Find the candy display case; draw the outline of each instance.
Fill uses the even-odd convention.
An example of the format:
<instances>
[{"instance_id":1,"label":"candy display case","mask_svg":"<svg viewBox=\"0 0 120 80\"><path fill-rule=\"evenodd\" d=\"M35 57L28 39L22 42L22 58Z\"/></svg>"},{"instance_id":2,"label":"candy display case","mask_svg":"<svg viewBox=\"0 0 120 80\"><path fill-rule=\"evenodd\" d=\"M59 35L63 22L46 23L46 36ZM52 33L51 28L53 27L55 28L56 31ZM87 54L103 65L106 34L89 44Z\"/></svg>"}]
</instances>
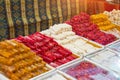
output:
<instances>
[{"instance_id":1,"label":"candy display case","mask_svg":"<svg viewBox=\"0 0 120 80\"><path fill-rule=\"evenodd\" d=\"M29 80L76 80L74 78L66 74L65 73L58 70L54 70L50 71L50 72L36 77Z\"/></svg>"},{"instance_id":2,"label":"candy display case","mask_svg":"<svg viewBox=\"0 0 120 80\"><path fill-rule=\"evenodd\" d=\"M120 80L120 32L119 21L120 23L119 16L119 9L118 11L112 10L114 11L110 12L105 11L104 13L96 14L90 16L89 14L83 12L78 15L76 15L69 20L64 23L59 24L55 24L48 29L47 29L43 31L34 33L30 35L24 36L19 35L18 37L13 39L7 40L0 42L0 80L32 80ZM115 13L115 17L111 17L114 15Z\"/></svg>"},{"instance_id":3,"label":"candy display case","mask_svg":"<svg viewBox=\"0 0 120 80\"><path fill-rule=\"evenodd\" d=\"M67 65L59 69L60 70L73 77L78 80L118 80L118 77L113 73L100 67L101 66L97 65L94 63L88 60L84 59L85 60L79 60L77 61L72 64Z\"/></svg>"},{"instance_id":4,"label":"candy display case","mask_svg":"<svg viewBox=\"0 0 120 80\"><path fill-rule=\"evenodd\" d=\"M120 0L0 0L0 80L120 80Z\"/></svg>"},{"instance_id":5,"label":"candy display case","mask_svg":"<svg viewBox=\"0 0 120 80\"><path fill-rule=\"evenodd\" d=\"M118 75L120 75L120 64L119 66L120 62L120 58L119 53L107 48L105 49L104 49L94 53L94 54L87 56L88 59L96 63L97 64L101 65L102 66L107 69L108 69Z\"/></svg>"},{"instance_id":6,"label":"candy display case","mask_svg":"<svg viewBox=\"0 0 120 80\"><path fill-rule=\"evenodd\" d=\"M41 33L50 36L48 37L52 37L56 42L69 50L74 53L81 56L81 55L85 56L93 52L102 48L103 48L103 46L97 43L92 41L80 36L76 35L72 30L72 26L69 25L64 23L65 24L58 24L57 26L57 24L53 26L49 29L42 31Z\"/></svg>"}]
</instances>

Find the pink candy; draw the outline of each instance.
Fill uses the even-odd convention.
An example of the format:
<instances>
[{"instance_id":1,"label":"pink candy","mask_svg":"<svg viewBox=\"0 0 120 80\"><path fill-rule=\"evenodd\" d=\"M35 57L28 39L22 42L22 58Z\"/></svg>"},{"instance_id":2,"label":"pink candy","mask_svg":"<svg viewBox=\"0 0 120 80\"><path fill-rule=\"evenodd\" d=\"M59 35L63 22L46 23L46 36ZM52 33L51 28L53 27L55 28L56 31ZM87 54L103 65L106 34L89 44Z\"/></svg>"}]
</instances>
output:
<instances>
[{"instance_id":1,"label":"pink candy","mask_svg":"<svg viewBox=\"0 0 120 80\"><path fill-rule=\"evenodd\" d=\"M78 65L69 69L68 69L66 73L78 79L79 80L118 80L112 75L108 73L110 72L106 72L108 71L101 69L103 68L98 67L95 65L87 61L84 61L82 62Z\"/></svg>"}]
</instances>

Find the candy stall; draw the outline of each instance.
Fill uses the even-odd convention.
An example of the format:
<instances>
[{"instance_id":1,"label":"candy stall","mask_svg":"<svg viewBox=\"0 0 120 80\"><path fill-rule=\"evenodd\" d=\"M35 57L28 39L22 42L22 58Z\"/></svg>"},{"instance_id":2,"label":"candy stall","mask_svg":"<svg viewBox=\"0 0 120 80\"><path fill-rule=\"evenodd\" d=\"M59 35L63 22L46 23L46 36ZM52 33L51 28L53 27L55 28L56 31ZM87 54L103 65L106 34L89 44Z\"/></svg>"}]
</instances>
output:
<instances>
[{"instance_id":1,"label":"candy stall","mask_svg":"<svg viewBox=\"0 0 120 80\"><path fill-rule=\"evenodd\" d=\"M120 80L120 0L0 0L0 80Z\"/></svg>"}]
</instances>

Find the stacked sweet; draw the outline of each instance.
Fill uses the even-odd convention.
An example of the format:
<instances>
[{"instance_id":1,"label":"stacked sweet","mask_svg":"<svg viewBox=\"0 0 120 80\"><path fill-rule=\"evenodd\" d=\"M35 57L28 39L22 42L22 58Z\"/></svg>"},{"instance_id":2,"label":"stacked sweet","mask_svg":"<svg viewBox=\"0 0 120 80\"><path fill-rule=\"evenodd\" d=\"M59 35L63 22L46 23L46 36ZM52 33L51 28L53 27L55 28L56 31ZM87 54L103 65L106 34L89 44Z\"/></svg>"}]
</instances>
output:
<instances>
[{"instance_id":1,"label":"stacked sweet","mask_svg":"<svg viewBox=\"0 0 120 80\"><path fill-rule=\"evenodd\" d=\"M91 44L87 42L89 41L85 40L79 36L75 35L76 34L72 31L72 27L70 25L63 23L65 24L60 24L52 26L50 29L43 31L42 32L42 33L52 37L53 38L60 44L74 53L78 54L79 55L84 54L82 55L86 55L91 52L98 50L100 47L101 46L96 46L92 44Z\"/></svg>"},{"instance_id":2,"label":"stacked sweet","mask_svg":"<svg viewBox=\"0 0 120 80\"><path fill-rule=\"evenodd\" d=\"M69 80L67 79L63 76L57 73L58 74L55 74L51 76L49 78L43 79L45 80L57 80L55 79L60 80Z\"/></svg>"},{"instance_id":3,"label":"stacked sweet","mask_svg":"<svg viewBox=\"0 0 120 80\"><path fill-rule=\"evenodd\" d=\"M90 16L89 15L85 13L81 13L80 15L77 15L73 17L70 21L66 21L66 23L71 25L73 30L76 34L84 37L99 43L105 45L110 43L116 40L116 37L114 35L105 33L99 30L99 29L97 25L90 22Z\"/></svg>"},{"instance_id":4,"label":"stacked sweet","mask_svg":"<svg viewBox=\"0 0 120 80\"><path fill-rule=\"evenodd\" d=\"M68 62L73 60L77 58L77 56L73 55L70 51L57 44L58 43L53 40L53 39L42 34L37 32L38 33L35 33L31 35L23 37L24 36L20 36L17 38L15 39L18 41L25 44L27 46L31 48L31 51L32 49L35 53L36 51L36 54L43 58L43 60L51 65L51 66L56 67Z\"/></svg>"},{"instance_id":5,"label":"stacked sweet","mask_svg":"<svg viewBox=\"0 0 120 80\"><path fill-rule=\"evenodd\" d=\"M105 31L115 28L115 25L111 23L108 19L108 16L104 14L100 13L100 14L91 15L91 21L96 24L98 25L99 29Z\"/></svg>"},{"instance_id":6,"label":"stacked sweet","mask_svg":"<svg viewBox=\"0 0 120 80\"><path fill-rule=\"evenodd\" d=\"M18 42L14 40L5 40L7 41L0 42L0 69L3 73L4 74L9 78L12 80L27 80L38 75L43 73L49 70L46 66L46 63L38 56L36 56L34 52L30 51L30 49L23 44Z\"/></svg>"},{"instance_id":7,"label":"stacked sweet","mask_svg":"<svg viewBox=\"0 0 120 80\"><path fill-rule=\"evenodd\" d=\"M87 61L83 61L78 65L68 69L66 72L68 74L76 78L78 79L76 80L117 80L117 78L107 71L91 63Z\"/></svg>"},{"instance_id":8,"label":"stacked sweet","mask_svg":"<svg viewBox=\"0 0 120 80\"><path fill-rule=\"evenodd\" d=\"M111 34L115 35L115 36L120 38L120 32L118 28L119 28L119 27L112 23L111 22L110 20L109 22L108 16L104 14L95 14L97 15L92 15L91 17L91 21L96 24L98 25L99 29Z\"/></svg>"}]
</instances>

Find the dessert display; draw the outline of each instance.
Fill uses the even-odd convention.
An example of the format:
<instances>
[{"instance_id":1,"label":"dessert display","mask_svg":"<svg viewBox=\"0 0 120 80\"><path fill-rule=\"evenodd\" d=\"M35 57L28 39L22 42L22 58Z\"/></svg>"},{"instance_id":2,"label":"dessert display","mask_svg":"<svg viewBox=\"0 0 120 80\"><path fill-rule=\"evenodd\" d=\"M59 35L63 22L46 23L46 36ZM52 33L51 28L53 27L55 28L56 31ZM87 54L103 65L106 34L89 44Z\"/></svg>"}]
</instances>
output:
<instances>
[{"instance_id":1,"label":"dessert display","mask_svg":"<svg viewBox=\"0 0 120 80\"><path fill-rule=\"evenodd\" d=\"M112 51L108 49L107 49L100 51L95 53L95 54L88 56L89 59L99 64L103 64L101 65L113 71L119 75L120 75L120 67L119 66L120 62L120 58L119 54Z\"/></svg>"},{"instance_id":2,"label":"dessert display","mask_svg":"<svg viewBox=\"0 0 120 80\"><path fill-rule=\"evenodd\" d=\"M14 80L27 80L38 75L48 71L49 69L46 65L46 64L39 56L35 55L36 54L29 49L31 48L29 48L23 44L18 42L14 40L5 40L7 41L0 42L0 69L4 75L8 77L9 79Z\"/></svg>"},{"instance_id":3,"label":"dessert display","mask_svg":"<svg viewBox=\"0 0 120 80\"><path fill-rule=\"evenodd\" d=\"M102 45L106 45L116 40L116 37L114 35L110 34L100 31L100 30L97 25L90 22L90 16L88 14L84 13L80 13L80 15L77 15L72 18L68 21L66 21L66 23L71 25L73 30L76 34L84 37L96 42L102 44Z\"/></svg>"},{"instance_id":4,"label":"dessert display","mask_svg":"<svg viewBox=\"0 0 120 80\"><path fill-rule=\"evenodd\" d=\"M109 11L104 11L103 15L104 14L107 15L109 19L112 23L117 25L120 26L120 17L119 19L120 15L120 10L117 10L113 9L112 11L108 12Z\"/></svg>"},{"instance_id":5,"label":"dessert display","mask_svg":"<svg viewBox=\"0 0 120 80\"><path fill-rule=\"evenodd\" d=\"M54 67L57 67L63 64L71 61L79 57L73 54L68 50L59 45L58 43L51 38L42 34L38 32L37 32L33 34L28 36L22 37L24 36L18 36L20 37L16 38L16 40L24 44L30 48L31 48L31 50L35 52L37 55L43 58L43 60L49 64Z\"/></svg>"},{"instance_id":6,"label":"dessert display","mask_svg":"<svg viewBox=\"0 0 120 80\"><path fill-rule=\"evenodd\" d=\"M89 14L83 12L71 18L70 20L60 24L55 24L48 29L45 30L40 32L37 32L27 36L22 36L20 35L16 38L8 40L2 41L0 43L0 80L120 80L120 39L119 41L120 35L120 10L114 10L110 12L106 11L104 13L96 14L90 16ZM40 28L39 24L43 25L45 21L38 23L36 29ZM14 28L9 30L13 32L14 32ZM79 7L79 4L76 4L76 7ZM60 1L56 2L60 5ZM14 36L11 32L10 36ZM77 3L80 0L76 0ZM118 0L114 0L115 3ZM51 20L47 22L51 23ZM6 1L6 3L10 3L8 2ZM0 33L2 34L4 31ZM25 33L27 34L26 30ZM69 1L66 2L69 3ZM28 24L27 27L29 26Z\"/></svg>"},{"instance_id":7,"label":"dessert display","mask_svg":"<svg viewBox=\"0 0 120 80\"><path fill-rule=\"evenodd\" d=\"M111 22L110 20L109 22L108 16L104 14L100 13L100 14L91 15L91 21L96 24L98 25L99 29L106 32L114 35L119 38L120 38L120 31L119 27L112 23Z\"/></svg>"},{"instance_id":8,"label":"dessert display","mask_svg":"<svg viewBox=\"0 0 120 80\"><path fill-rule=\"evenodd\" d=\"M95 51L101 48L102 47L98 45L91 42L91 43L88 41L84 39L77 35L74 35L76 34L72 31L72 27L70 25L63 23L65 24L58 24L57 26L57 24L51 27L51 28L41 32L42 33L51 37L55 39L55 42L56 40L59 44L68 49L74 53L80 55L87 55L87 54Z\"/></svg>"},{"instance_id":9,"label":"dessert display","mask_svg":"<svg viewBox=\"0 0 120 80\"><path fill-rule=\"evenodd\" d=\"M117 80L117 79L114 75L107 71L94 64L90 62L85 60L85 61L80 62L80 63L68 68L69 69L65 70L66 73L72 76L78 80Z\"/></svg>"}]
</instances>

